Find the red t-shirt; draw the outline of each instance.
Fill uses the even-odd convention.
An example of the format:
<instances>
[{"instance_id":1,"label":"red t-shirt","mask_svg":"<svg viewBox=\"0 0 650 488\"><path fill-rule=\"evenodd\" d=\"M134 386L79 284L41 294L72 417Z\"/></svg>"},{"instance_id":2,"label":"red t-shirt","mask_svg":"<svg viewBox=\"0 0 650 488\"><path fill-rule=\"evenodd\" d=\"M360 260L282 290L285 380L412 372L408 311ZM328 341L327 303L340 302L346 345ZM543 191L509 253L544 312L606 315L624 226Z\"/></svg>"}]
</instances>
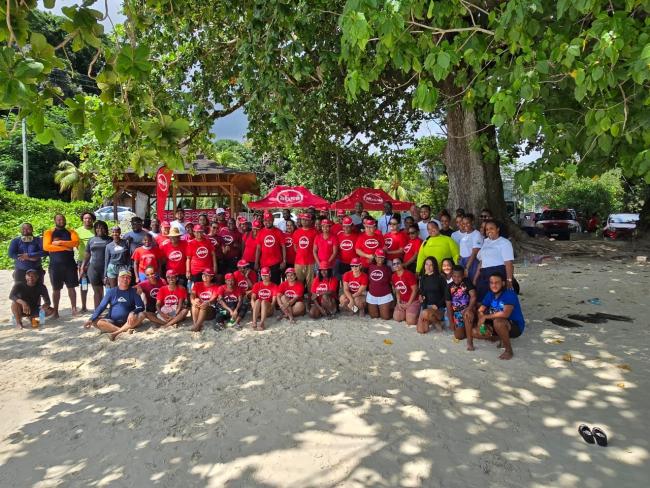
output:
<instances>
[{"instance_id":1,"label":"red t-shirt","mask_svg":"<svg viewBox=\"0 0 650 488\"><path fill-rule=\"evenodd\" d=\"M170 290L168 286L164 286L159 290L157 298L158 303L161 303L162 307L175 310L179 302L182 303L187 299L187 290L183 287L177 285L174 290Z\"/></svg>"},{"instance_id":2,"label":"red t-shirt","mask_svg":"<svg viewBox=\"0 0 650 488\"><path fill-rule=\"evenodd\" d=\"M209 301L213 300L217 298L218 294L217 294L219 287L213 284L206 286L204 282L198 282L193 285L192 289L192 293L203 302Z\"/></svg>"},{"instance_id":3,"label":"red t-shirt","mask_svg":"<svg viewBox=\"0 0 650 488\"><path fill-rule=\"evenodd\" d=\"M401 258L404 252L397 253L393 252L404 247L408 239L407 235L403 232L398 231L394 233L390 232L384 235L385 248L388 254L390 253L388 257L392 258L397 257Z\"/></svg>"},{"instance_id":4,"label":"red t-shirt","mask_svg":"<svg viewBox=\"0 0 650 488\"><path fill-rule=\"evenodd\" d=\"M260 263L261 267L269 267L278 264L282 261L282 249L284 245L284 235L278 228L273 227L271 228L264 228L259 231L257 237L257 245L261 246Z\"/></svg>"},{"instance_id":5,"label":"red t-shirt","mask_svg":"<svg viewBox=\"0 0 650 488\"><path fill-rule=\"evenodd\" d=\"M376 250L384 248L384 237L380 234L376 234L369 237L365 232L359 236L356 242L355 249L359 249L363 252L370 254L374 254ZM371 261L369 259L359 256L362 262L362 266L367 267Z\"/></svg>"},{"instance_id":6,"label":"red t-shirt","mask_svg":"<svg viewBox=\"0 0 650 488\"><path fill-rule=\"evenodd\" d=\"M347 271L343 276L343 282L348 284L349 289L352 294L356 293L363 285L367 288L369 280L367 273L361 272L359 276L355 278L353 271Z\"/></svg>"},{"instance_id":7,"label":"red t-shirt","mask_svg":"<svg viewBox=\"0 0 650 488\"><path fill-rule=\"evenodd\" d=\"M169 236L167 235L163 235L163 233L159 234L155 237L155 241L158 247L162 249L166 245L170 242Z\"/></svg>"},{"instance_id":8,"label":"red t-shirt","mask_svg":"<svg viewBox=\"0 0 650 488\"><path fill-rule=\"evenodd\" d=\"M353 232L349 234L342 233L338 235L339 243L339 259L342 263L349 264L353 258L357 256L355 249L356 242L358 238L358 234Z\"/></svg>"},{"instance_id":9,"label":"red t-shirt","mask_svg":"<svg viewBox=\"0 0 650 488\"><path fill-rule=\"evenodd\" d=\"M311 292L317 294L322 294L329 291L335 294L338 288L338 279L334 277L330 277L329 279L325 280L321 280L320 276L315 278L312 283Z\"/></svg>"},{"instance_id":10,"label":"red t-shirt","mask_svg":"<svg viewBox=\"0 0 650 488\"><path fill-rule=\"evenodd\" d=\"M244 235L242 240L244 248L242 255L242 259L250 263L254 263L255 261L257 241L256 237L253 236L252 231Z\"/></svg>"},{"instance_id":11,"label":"red t-shirt","mask_svg":"<svg viewBox=\"0 0 650 488\"><path fill-rule=\"evenodd\" d=\"M157 278L156 283L153 284L147 279L139 283L139 287L145 292L146 303L148 311L155 310L155 303L160 289L166 285L166 281L161 278Z\"/></svg>"},{"instance_id":12,"label":"red t-shirt","mask_svg":"<svg viewBox=\"0 0 650 488\"><path fill-rule=\"evenodd\" d=\"M228 290L226 285L219 286L217 290L217 296L224 300L226 302L236 302L242 294L242 292L239 287L235 284L232 290Z\"/></svg>"},{"instance_id":13,"label":"red t-shirt","mask_svg":"<svg viewBox=\"0 0 650 488\"><path fill-rule=\"evenodd\" d=\"M219 259L223 257L223 253L221 248L222 242L222 238L218 235L214 235L206 234L205 238L210 241L214 249L214 252L218 260Z\"/></svg>"},{"instance_id":14,"label":"red t-shirt","mask_svg":"<svg viewBox=\"0 0 650 488\"><path fill-rule=\"evenodd\" d=\"M249 290L248 282L243 274L238 270L234 272L234 279L236 284L240 289L244 293ZM253 271L249 269L248 276L253 285L258 281L257 274ZM252 289L252 286L249 288Z\"/></svg>"},{"instance_id":15,"label":"red t-shirt","mask_svg":"<svg viewBox=\"0 0 650 488\"><path fill-rule=\"evenodd\" d=\"M283 295L290 299L298 297L298 301L303 301L304 291L304 287L303 283L297 280L292 285L286 280L279 285L278 289L278 293Z\"/></svg>"},{"instance_id":16,"label":"red t-shirt","mask_svg":"<svg viewBox=\"0 0 650 488\"><path fill-rule=\"evenodd\" d=\"M159 268L159 259L161 258L161 254L159 248L155 247L146 250L143 246L137 248L133 253L132 257L133 261L138 261L138 273L144 273L147 267L152 266L156 272Z\"/></svg>"},{"instance_id":17,"label":"red t-shirt","mask_svg":"<svg viewBox=\"0 0 650 488\"><path fill-rule=\"evenodd\" d=\"M214 253L214 247L208 238L203 238L201 241L195 239L188 242L187 254L190 259L190 274L198 274L207 268L214 271L213 261L212 257Z\"/></svg>"},{"instance_id":18,"label":"red t-shirt","mask_svg":"<svg viewBox=\"0 0 650 488\"><path fill-rule=\"evenodd\" d=\"M336 223L332 225L330 231L331 234L336 236L339 237L339 235L343 233L343 228L342 224Z\"/></svg>"},{"instance_id":19,"label":"red t-shirt","mask_svg":"<svg viewBox=\"0 0 650 488\"><path fill-rule=\"evenodd\" d=\"M167 261L166 269L174 271L178 275L184 276L186 272L187 243L184 241L180 241L177 247L173 246L171 241L162 249Z\"/></svg>"},{"instance_id":20,"label":"red t-shirt","mask_svg":"<svg viewBox=\"0 0 650 488\"><path fill-rule=\"evenodd\" d=\"M423 241L418 237L414 239L409 239L406 243L404 247L404 255L403 259L405 263L410 260L413 256L417 256L418 253Z\"/></svg>"},{"instance_id":21,"label":"red t-shirt","mask_svg":"<svg viewBox=\"0 0 650 488\"><path fill-rule=\"evenodd\" d=\"M392 276L391 281L395 289L398 293L401 302L408 302L411 296L411 287L417 284L417 279L415 274L407 270L403 270L402 276L398 276L395 272Z\"/></svg>"},{"instance_id":22,"label":"red t-shirt","mask_svg":"<svg viewBox=\"0 0 650 488\"><path fill-rule=\"evenodd\" d=\"M242 237L240 232L236 230L232 231L226 227L220 229L219 234L221 241L221 246L229 246L229 250L224 254L225 258L232 259L239 257L241 250Z\"/></svg>"},{"instance_id":23,"label":"red t-shirt","mask_svg":"<svg viewBox=\"0 0 650 488\"><path fill-rule=\"evenodd\" d=\"M313 247L315 239L318 234L315 228L298 228L293 235L293 241L296 253L295 264L300 265L311 265L315 263L313 252Z\"/></svg>"},{"instance_id":24,"label":"red t-shirt","mask_svg":"<svg viewBox=\"0 0 650 488\"><path fill-rule=\"evenodd\" d=\"M318 234L315 239L314 244L317 249L318 261L330 261L330 257L333 255L335 247L338 247L338 240L336 236L330 233L330 234L326 239L322 234Z\"/></svg>"},{"instance_id":25,"label":"red t-shirt","mask_svg":"<svg viewBox=\"0 0 650 488\"><path fill-rule=\"evenodd\" d=\"M378 265L373 263L369 265L368 270L369 283L367 291L375 297L383 297L392 293L391 284L392 270L386 265Z\"/></svg>"},{"instance_id":26,"label":"red t-shirt","mask_svg":"<svg viewBox=\"0 0 650 488\"><path fill-rule=\"evenodd\" d=\"M293 237L294 233L290 234L285 232L284 235L284 241L286 256L286 262L290 264L295 264L296 254L294 246Z\"/></svg>"},{"instance_id":27,"label":"red t-shirt","mask_svg":"<svg viewBox=\"0 0 650 488\"><path fill-rule=\"evenodd\" d=\"M265 301L270 302L277 293L278 292L277 285L271 282L267 285L262 282L258 282L253 285L252 293L255 294L258 299Z\"/></svg>"}]
</instances>

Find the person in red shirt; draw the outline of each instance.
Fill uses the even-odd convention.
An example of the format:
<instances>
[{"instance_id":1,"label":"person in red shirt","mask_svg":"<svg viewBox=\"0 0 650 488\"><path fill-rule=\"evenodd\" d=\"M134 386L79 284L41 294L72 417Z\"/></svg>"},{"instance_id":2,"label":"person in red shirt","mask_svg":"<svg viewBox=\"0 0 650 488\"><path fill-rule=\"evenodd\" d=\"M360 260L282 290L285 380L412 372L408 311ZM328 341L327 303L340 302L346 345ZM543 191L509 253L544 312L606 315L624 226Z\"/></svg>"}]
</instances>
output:
<instances>
[{"instance_id":1,"label":"person in red shirt","mask_svg":"<svg viewBox=\"0 0 650 488\"><path fill-rule=\"evenodd\" d=\"M243 234L242 243L243 241L243 246L242 259L248 262L252 269L255 265L256 254L257 244L257 238L259 231L262 227L261 222L255 220L251 225L251 230Z\"/></svg>"},{"instance_id":2,"label":"person in red shirt","mask_svg":"<svg viewBox=\"0 0 650 488\"><path fill-rule=\"evenodd\" d=\"M338 264L337 275L341 277L347 272L351 270L350 263L353 258L357 257L355 246L358 238L358 234L352 220L349 216L345 216L342 220L342 232L338 234L339 246Z\"/></svg>"},{"instance_id":3,"label":"person in red shirt","mask_svg":"<svg viewBox=\"0 0 650 488\"><path fill-rule=\"evenodd\" d=\"M202 279L202 270L208 269L214 274L217 270L216 256L214 251L214 247L208 238L205 237L203 227L197 224L193 227L195 238L187 243L187 250L186 277L194 283L199 283Z\"/></svg>"},{"instance_id":4,"label":"person in red shirt","mask_svg":"<svg viewBox=\"0 0 650 488\"><path fill-rule=\"evenodd\" d=\"M295 263L296 253L293 240L293 235L296 229L295 224L292 220L287 220L285 226L286 224L286 230L284 233L284 241L286 260L287 264L287 268L293 268ZM286 270L285 273L286 276Z\"/></svg>"},{"instance_id":5,"label":"person in red shirt","mask_svg":"<svg viewBox=\"0 0 650 488\"><path fill-rule=\"evenodd\" d=\"M171 226L168 221L163 221L161 224L161 233L155 236L155 241L157 246L162 249L166 245L170 242L169 235L170 230Z\"/></svg>"},{"instance_id":6,"label":"person in red shirt","mask_svg":"<svg viewBox=\"0 0 650 488\"><path fill-rule=\"evenodd\" d=\"M358 258L354 258L351 262L351 271L346 272L343 276L343 293L340 297L339 302L341 307L347 308L354 314L358 313L360 317L365 317L366 297L366 293L368 285L368 275L361 270L361 260Z\"/></svg>"},{"instance_id":7,"label":"person in red shirt","mask_svg":"<svg viewBox=\"0 0 650 488\"><path fill-rule=\"evenodd\" d=\"M180 231L176 228L172 228L169 233L169 242L161 249L165 257L167 271L173 271L177 277L178 284L184 287L187 285L186 274L187 242L181 240L181 236Z\"/></svg>"},{"instance_id":8,"label":"person in red shirt","mask_svg":"<svg viewBox=\"0 0 650 488\"><path fill-rule=\"evenodd\" d=\"M282 270L286 268L286 251L284 245L284 236L282 232L273 225L273 214L269 213L264 213L264 228L260 230L257 236L257 244L255 262L255 269L260 269L261 267L270 268L271 280L276 285L280 283Z\"/></svg>"},{"instance_id":9,"label":"person in red shirt","mask_svg":"<svg viewBox=\"0 0 650 488\"><path fill-rule=\"evenodd\" d=\"M397 301L393 315L393 319L399 322L406 320L406 325L416 325L418 320L420 305L418 297L418 289L417 278L415 274L405 269L402 262L399 258L392 259L393 274L391 280Z\"/></svg>"},{"instance_id":10,"label":"person in red shirt","mask_svg":"<svg viewBox=\"0 0 650 488\"><path fill-rule=\"evenodd\" d=\"M332 276L329 262L321 262L319 265L319 274L312 283L311 288L311 305L309 309L309 316L314 319L321 317L332 317L336 311L337 306L336 301L338 286L338 280Z\"/></svg>"},{"instance_id":11,"label":"person in red shirt","mask_svg":"<svg viewBox=\"0 0 650 488\"><path fill-rule=\"evenodd\" d=\"M214 223L218 225L219 229L227 227L226 213L224 208L217 208L216 211Z\"/></svg>"},{"instance_id":12,"label":"person in red shirt","mask_svg":"<svg viewBox=\"0 0 650 488\"><path fill-rule=\"evenodd\" d=\"M223 259L224 255L222 250L222 246L223 240L219 233L221 229L216 222L210 225L207 233L205 237L209 240L213 247L217 264L217 269L221 272L223 272Z\"/></svg>"},{"instance_id":13,"label":"person in red shirt","mask_svg":"<svg viewBox=\"0 0 650 488\"><path fill-rule=\"evenodd\" d=\"M264 267L259 271L262 281L255 283L252 290L251 297L252 315L253 313L252 324L253 330L261 331L265 330L265 322L266 318L273 315L277 299L277 286L270 280L271 276L271 271L269 267Z\"/></svg>"},{"instance_id":14,"label":"person in red shirt","mask_svg":"<svg viewBox=\"0 0 650 488\"><path fill-rule=\"evenodd\" d=\"M312 216L308 213L304 213L300 215L301 227L294 232L293 237L294 248L296 253L295 264L295 268L297 279L306 284L308 289L313 281L315 258L314 260L313 248L315 239L318 233L312 226Z\"/></svg>"},{"instance_id":15,"label":"person in red shirt","mask_svg":"<svg viewBox=\"0 0 650 488\"><path fill-rule=\"evenodd\" d=\"M375 262L370 264L368 268L368 273L369 281L366 299L368 306L368 313L373 318L377 318L381 317L384 321L392 319L392 310L394 302L391 285L392 271L390 267L385 263L386 255L384 250L380 249L375 252Z\"/></svg>"},{"instance_id":16,"label":"person in red shirt","mask_svg":"<svg viewBox=\"0 0 650 488\"><path fill-rule=\"evenodd\" d=\"M230 273L226 273L224 277L225 284L219 287L217 293L218 296L217 323L223 325L229 319L229 326L239 326L242 319L240 312L242 301L242 292L235 282L234 274Z\"/></svg>"},{"instance_id":17,"label":"person in red shirt","mask_svg":"<svg viewBox=\"0 0 650 488\"><path fill-rule=\"evenodd\" d=\"M343 232L343 223L342 221L345 216L345 211L341 209L339 209L336 213L336 223L333 224L331 229L331 233L338 238L340 234L344 233Z\"/></svg>"},{"instance_id":18,"label":"person in red shirt","mask_svg":"<svg viewBox=\"0 0 650 488\"><path fill-rule=\"evenodd\" d=\"M316 262L328 262L331 268L333 267L338 253L338 239L330 233L332 223L327 219L323 219L321 222L321 227L322 233L317 235L314 241L313 253Z\"/></svg>"},{"instance_id":19,"label":"person in red shirt","mask_svg":"<svg viewBox=\"0 0 650 488\"><path fill-rule=\"evenodd\" d=\"M227 227L221 228L219 232L219 235L221 239L221 248L223 255L223 265L219 267L220 271L224 273L232 273L237 270L237 264L242 252L242 236L236 227L236 223L234 218L227 219Z\"/></svg>"},{"instance_id":20,"label":"person in red shirt","mask_svg":"<svg viewBox=\"0 0 650 488\"><path fill-rule=\"evenodd\" d=\"M160 324L165 327L177 327L179 323L183 321L189 313L189 309L187 301L188 297L186 289L178 284L178 277L173 270L168 270L166 276L168 284L159 290L156 302L157 318L164 323Z\"/></svg>"},{"instance_id":21,"label":"person in red shirt","mask_svg":"<svg viewBox=\"0 0 650 488\"><path fill-rule=\"evenodd\" d=\"M164 322L156 317L157 312L156 307L157 296L161 288L167 284L166 281L158 276L155 269L151 266L150 266L145 269L146 280L140 281L136 288L137 293L142 296L145 307L144 315L146 319L158 325L163 325Z\"/></svg>"},{"instance_id":22,"label":"person in red shirt","mask_svg":"<svg viewBox=\"0 0 650 488\"><path fill-rule=\"evenodd\" d=\"M408 238L404 246L403 266L408 270L414 273L416 270L418 253L423 241L419 236L420 233L417 225L413 225L408 228Z\"/></svg>"},{"instance_id":23,"label":"person in red shirt","mask_svg":"<svg viewBox=\"0 0 650 488\"><path fill-rule=\"evenodd\" d=\"M210 232L210 228L211 228L209 219L206 213L200 213L198 217L198 225L202 226L206 235Z\"/></svg>"},{"instance_id":24,"label":"person in red shirt","mask_svg":"<svg viewBox=\"0 0 650 488\"><path fill-rule=\"evenodd\" d=\"M240 288L242 295L242 304L240 308L240 315L243 319L250 307L250 296L254 285L258 280L257 275L250 267L248 262L242 259L237 264L238 269L234 274L233 273L236 285Z\"/></svg>"},{"instance_id":25,"label":"person in red shirt","mask_svg":"<svg viewBox=\"0 0 650 488\"><path fill-rule=\"evenodd\" d=\"M394 216L389 219L389 231L384 235L385 249L388 259L398 258L403 259L404 247L408 239L407 234L399 230L399 222Z\"/></svg>"},{"instance_id":26,"label":"person in red shirt","mask_svg":"<svg viewBox=\"0 0 650 488\"><path fill-rule=\"evenodd\" d=\"M214 319L216 315L216 311L214 306L218 297L217 293L218 289L216 285L212 282L214 275L214 270L207 268L201 273L202 281L194 283L191 292L191 309L193 324L191 331L196 332L201 331L205 321Z\"/></svg>"},{"instance_id":27,"label":"person in red shirt","mask_svg":"<svg viewBox=\"0 0 650 488\"><path fill-rule=\"evenodd\" d=\"M305 315L305 307L303 299L305 289L303 283L297 280L296 274L294 268L287 268L285 275L286 279L278 286L278 298L277 296L278 305L284 315L291 323L295 323L295 317Z\"/></svg>"},{"instance_id":28,"label":"person in red shirt","mask_svg":"<svg viewBox=\"0 0 650 488\"><path fill-rule=\"evenodd\" d=\"M160 261L162 260L162 256L158 247L153 246L153 238L149 233L145 233L142 240L142 245L133 251L132 259L134 263L134 270L136 271L135 280L136 284L147 279L145 273L146 268L153 267L156 272L160 269Z\"/></svg>"},{"instance_id":29,"label":"person in red shirt","mask_svg":"<svg viewBox=\"0 0 650 488\"><path fill-rule=\"evenodd\" d=\"M364 221L364 233L359 236L355 244L355 249L356 253L361 259L362 267L367 269L367 268L372 260L374 254L377 249L382 249L385 247L384 238L381 234L376 232L376 221L371 218L366 218Z\"/></svg>"}]
</instances>

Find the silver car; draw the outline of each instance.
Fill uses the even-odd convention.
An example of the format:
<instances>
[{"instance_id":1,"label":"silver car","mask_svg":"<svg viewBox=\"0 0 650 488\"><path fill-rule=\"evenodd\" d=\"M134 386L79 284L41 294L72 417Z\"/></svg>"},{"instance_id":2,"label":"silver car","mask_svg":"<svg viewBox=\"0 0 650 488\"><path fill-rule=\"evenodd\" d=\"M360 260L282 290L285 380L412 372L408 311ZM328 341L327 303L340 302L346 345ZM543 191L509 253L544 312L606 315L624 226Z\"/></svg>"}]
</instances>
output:
<instances>
[{"instance_id":1,"label":"silver car","mask_svg":"<svg viewBox=\"0 0 650 488\"><path fill-rule=\"evenodd\" d=\"M114 221L114 210L113 206L106 206L96 210L94 213L97 219L107 221ZM118 215L118 222L126 221L130 221L132 217L136 215L130 207L120 206L117 207Z\"/></svg>"}]
</instances>

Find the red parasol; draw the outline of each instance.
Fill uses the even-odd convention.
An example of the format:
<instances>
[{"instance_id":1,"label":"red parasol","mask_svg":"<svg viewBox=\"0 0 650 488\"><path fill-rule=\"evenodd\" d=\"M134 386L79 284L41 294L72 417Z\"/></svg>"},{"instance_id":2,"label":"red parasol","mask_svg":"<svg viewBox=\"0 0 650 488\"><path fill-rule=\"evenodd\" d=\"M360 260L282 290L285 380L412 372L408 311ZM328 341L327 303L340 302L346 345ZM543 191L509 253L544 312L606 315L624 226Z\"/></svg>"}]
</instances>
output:
<instances>
[{"instance_id":1,"label":"red parasol","mask_svg":"<svg viewBox=\"0 0 650 488\"><path fill-rule=\"evenodd\" d=\"M329 209L329 202L321 197L314 194L309 190L302 186L277 186L263 198L257 201L247 203L248 207L252 209L292 208L304 208L313 207L319 209Z\"/></svg>"},{"instance_id":2,"label":"red parasol","mask_svg":"<svg viewBox=\"0 0 650 488\"><path fill-rule=\"evenodd\" d=\"M342 209L346 210L353 209L356 203L359 202L363 205L364 210L383 210L383 204L387 201L392 204L393 210L398 211L404 211L409 210L414 203L410 202L396 200L383 190L370 188L358 188L346 196L330 205L332 209Z\"/></svg>"}]
</instances>

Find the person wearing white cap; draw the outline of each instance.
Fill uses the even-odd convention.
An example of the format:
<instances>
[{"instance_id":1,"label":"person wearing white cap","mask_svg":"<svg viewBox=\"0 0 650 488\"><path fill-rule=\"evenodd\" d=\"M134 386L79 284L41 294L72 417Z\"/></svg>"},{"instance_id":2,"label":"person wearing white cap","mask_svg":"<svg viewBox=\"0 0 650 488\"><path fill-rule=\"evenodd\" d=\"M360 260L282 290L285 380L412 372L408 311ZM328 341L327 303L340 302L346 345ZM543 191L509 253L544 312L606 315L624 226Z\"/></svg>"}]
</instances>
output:
<instances>
[{"instance_id":1,"label":"person wearing white cap","mask_svg":"<svg viewBox=\"0 0 650 488\"><path fill-rule=\"evenodd\" d=\"M226 212L224 208L220 207L216 209L216 213L214 222L218 225L219 231L223 228L227 227L226 214Z\"/></svg>"}]
</instances>

